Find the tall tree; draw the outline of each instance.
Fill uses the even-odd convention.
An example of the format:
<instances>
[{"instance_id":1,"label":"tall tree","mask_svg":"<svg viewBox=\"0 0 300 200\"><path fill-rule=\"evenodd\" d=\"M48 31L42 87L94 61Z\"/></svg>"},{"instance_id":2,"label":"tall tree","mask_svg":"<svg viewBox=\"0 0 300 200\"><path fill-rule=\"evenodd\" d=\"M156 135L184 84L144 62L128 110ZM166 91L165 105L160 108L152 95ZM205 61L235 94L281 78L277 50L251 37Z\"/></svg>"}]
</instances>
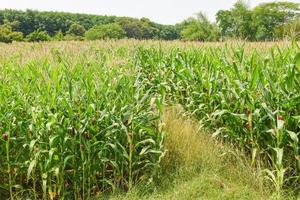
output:
<instances>
[{"instance_id":1,"label":"tall tree","mask_svg":"<svg viewBox=\"0 0 300 200\"><path fill-rule=\"evenodd\" d=\"M232 37L246 39L250 39L250 40L254 38L254 31L251 25L252 19L252 14L250 9L244 1L240 0L236 3L235 3L233 8L229 10L220 10L217 14L216 16L217 22L221 30L221 32L222 36L227 37Z\"/></svg>"},{"instance_id":2,"label":"tall tree","mask_svg":"<svg viewBox=\"0 0 300 200\"><path fill-rule=\"evenodd\" d=\"M198 13L196 17L192 17L188 19L182 23L181 38L184 40L203 41L210 41L217 40L218 38L218 30L216 25L211 23L204 14L200 12L201 13Z\"/></svg>"},{"instance_id":3,"label":"tall tree","mask_svg":"<svg viewBox=\"0 0 300 200\"><path fill-rule=\"evenodd\" d=\"M118 21L118 22L122 28L126 32L126 36L129 38L142 39L159 39L159 35L160 31L156 26L155 23L152 22L148 19L147 18L137 19L127 17L125 18L120 18Z\"/></svg>"},{"instance_id":4,"label":"tall tree","mask_svg":"<svg viewBox=\"0 0 300 200\"><path fill-rule=\"evenodd\" d=\"M300 10L300 4L296 3L288 2L273 2L271 3L264 3L254 8L253 13L253 27L254 27L256 31L256 36L255 34L256 39L261 40L272 40L276 39L276 28L285 24L294 19L294 18Z\"/></svg>"}]
</instances>

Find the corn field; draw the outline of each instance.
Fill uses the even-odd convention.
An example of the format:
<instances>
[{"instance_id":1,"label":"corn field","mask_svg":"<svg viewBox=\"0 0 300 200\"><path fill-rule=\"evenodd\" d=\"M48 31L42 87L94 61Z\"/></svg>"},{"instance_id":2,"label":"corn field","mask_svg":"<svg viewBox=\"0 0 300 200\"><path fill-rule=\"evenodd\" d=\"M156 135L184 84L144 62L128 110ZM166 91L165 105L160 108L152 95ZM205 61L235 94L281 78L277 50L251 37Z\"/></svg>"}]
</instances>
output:
<instances>
[{"instance_id":1,"label":"corn field","mask_svg":"<svg viewBox=\"0 0 300 200\"><path fill-rule=\"evenodd\" d=\"M248 154L253 166L260 167L266 180L274 186L274 190L279 193L287 187L299 188L300 180L300 146L299 142L300 126L300 46L296 43L244 43L228 44L214 43L208 44L173 42L124 41L40 43L34 44L18 43L10 45L0 45L0 186L0 196L12 199L24 198L37 199L88 199L93 196L117 190L129 190L137 183L153 184L160 175L161 169L160 163L165 151L163 138L168 136L164 131L162 119L164 105L181 104L186 111L198 119L202 127L212 133L212 137L231 142Z\"/></svg>"}]
</instances>

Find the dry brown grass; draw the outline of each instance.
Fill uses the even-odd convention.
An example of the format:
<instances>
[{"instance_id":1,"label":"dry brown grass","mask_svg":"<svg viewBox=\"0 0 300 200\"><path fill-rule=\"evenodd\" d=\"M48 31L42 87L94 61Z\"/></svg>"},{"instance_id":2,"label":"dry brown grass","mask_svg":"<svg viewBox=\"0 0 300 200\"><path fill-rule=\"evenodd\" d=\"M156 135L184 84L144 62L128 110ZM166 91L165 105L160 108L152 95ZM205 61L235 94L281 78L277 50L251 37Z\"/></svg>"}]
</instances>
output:
<instances>
[{"instance_id":1,"label":"dry brown grass","mask_svg":"<svg viewBox=\"0 0 300 200\"><path fill-rule=\"evenodd\" d=\"M183 111L180 107L176 106L167 108L164 112L164 121L166 134L165 147L167 151L163 164L165 169L182 167L192 167L198 165L211 165L220 164L220 159L218 159L219 150L215 141L201 130L197 122L193 119L189 117L183 115Z\"/></svg>"},{"instance_id":2,"label":"dry brown grass","mask_svg":"<svg viewBox=\"0 0 300 200\"><path fill-rule=\"evenodd\" d=\"M259 169L253 169L250 165L248 159L242 153L226 144L223 143L216 140L199 128L198 122L184 113L183 109L177 106L173 107L170 107L165 110L164 118L165 128L167 134L165 144L167 151L166 157L163 161L163 169L168 170L173 169L181 171L185 174L189 173L197 175L202 174L206 174L205 179L213 185L222 188L225 192L232 193L238 192L244 186L258 193L256 194L265 194L262 180L259 174Z\"/></svg>"}]
</instances>

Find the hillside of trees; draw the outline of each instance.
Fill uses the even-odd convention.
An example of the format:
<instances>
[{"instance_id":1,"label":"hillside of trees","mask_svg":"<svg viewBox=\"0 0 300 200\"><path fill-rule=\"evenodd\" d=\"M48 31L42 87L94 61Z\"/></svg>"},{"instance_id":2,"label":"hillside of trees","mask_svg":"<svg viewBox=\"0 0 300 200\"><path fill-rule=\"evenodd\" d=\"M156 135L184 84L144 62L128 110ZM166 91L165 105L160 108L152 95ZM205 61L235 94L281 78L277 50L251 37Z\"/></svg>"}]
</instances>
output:
<instances>
[{"instance_id":1,"label":"hillside of trees","mask_svg":"<svg viewBox=\"0 0 300 200\"><path fill-rule=\"evenodd\" d=\"M92 40L113 38L114 39L128 38L143 39L173 40L208 41L222 41L228 39L243 39L251 41L271 41L285 39L300 39L300 4L289 2L281 2L263 3L253 8L248 7L243 1L239 1L229 10L220 10L216 15L216 22L214 23L209 21L206 16L200 13L193 17L187 19L182 22L175 25L164 25L153 22L146 18L139 19L127 17L106 16L83 14L77 14L61 12L42 12L31 10L22 11L5 9L0 11L0 42L4 42L9 43L13 41L36 41L59 40Z\"/></svg>"}]
</instances>

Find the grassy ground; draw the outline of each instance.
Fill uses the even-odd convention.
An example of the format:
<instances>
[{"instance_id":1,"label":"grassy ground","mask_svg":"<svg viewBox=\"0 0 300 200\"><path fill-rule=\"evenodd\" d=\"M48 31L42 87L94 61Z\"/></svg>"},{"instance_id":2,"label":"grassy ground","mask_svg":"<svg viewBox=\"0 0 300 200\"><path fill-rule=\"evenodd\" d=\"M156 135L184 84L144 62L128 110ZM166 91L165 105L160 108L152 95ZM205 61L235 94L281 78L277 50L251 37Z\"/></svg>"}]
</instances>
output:
<instances>
[{"instance_id":1,"label":"grassy ground","mask_svg":"<svg viewBox=\"0 0 300 200\"><path fill-rule=\"evenodd\" d=\"M164 200L171 199L270 199L272 196L267 188L263 186L262 181L257 170L252 169L243 155L229 146L214 141L210 136L199 129L199 125L195 121L188 117L183 115L178 108L171 108L165 111L164 122L165 120L165 129L167 134L166 141L167 154L162 162L163 167L163 175L153 191L149 192L143 188L139 187L126 194L118 194L108 197L111 199L122 199L126 200L139 199L160 199Z\"/></svg>"}]
</instances>

